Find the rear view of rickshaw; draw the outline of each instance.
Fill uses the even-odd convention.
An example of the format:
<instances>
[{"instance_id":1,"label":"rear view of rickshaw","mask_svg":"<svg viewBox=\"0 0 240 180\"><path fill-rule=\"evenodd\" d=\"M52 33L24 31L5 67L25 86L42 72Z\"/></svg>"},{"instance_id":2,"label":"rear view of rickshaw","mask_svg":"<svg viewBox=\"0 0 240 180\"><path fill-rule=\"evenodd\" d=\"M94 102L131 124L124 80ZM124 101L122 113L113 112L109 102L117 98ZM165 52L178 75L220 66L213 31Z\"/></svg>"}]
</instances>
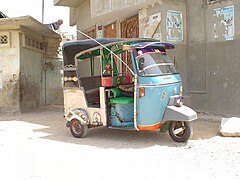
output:
<instances>
[{"instance_id":1,"label":"rear view of rickshaw","mask_svg":"<svg viewBox=\"0 0 240 180\"><path fill-rule=\"evenodd\" d=\"M80 138L86 136L88 129L93 127L104 126L112 129L146 131L160 130L160 132L164 132L168 131L172 139L177 142L184 142L188 141L192 134L192 128L190 122L198 118L196 112L188 107L183 105L183 93L182 80L179 74L175 69L172 61L167 54L167 50L174 49L174 45L167 43L162 43L154 39L94 39L71 42L67 42L63 45L64 67L64 111L67 122L66 126L70 128L71 134L75 137Z\"/></svg>"}]
</instances>

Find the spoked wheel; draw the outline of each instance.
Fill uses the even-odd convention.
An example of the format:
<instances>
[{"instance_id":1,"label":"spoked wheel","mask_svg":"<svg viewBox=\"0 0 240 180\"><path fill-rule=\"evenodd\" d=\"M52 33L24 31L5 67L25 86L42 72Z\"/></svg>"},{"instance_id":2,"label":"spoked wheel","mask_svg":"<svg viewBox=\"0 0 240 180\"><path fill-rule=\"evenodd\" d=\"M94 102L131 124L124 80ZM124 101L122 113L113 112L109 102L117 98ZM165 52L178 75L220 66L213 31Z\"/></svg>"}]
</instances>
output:
<instances>
[{"instance_id":1,"label":"spoked wheel","mask_svg":"<svg viewBox=\"0 0 240 180\"><path fill-rule=\"evenodd\" d=\"M85 137L87 133L88 127L87 125L82 125L79 120L75 119L73 119L70 123L70 129L71 133L74 137L79 138Z\"/></svg>"},{"instance_id":2,"label":"spoked wheel","mask_svg":"<svg viewBox=\"0 0 240 180\"><path fill-rule=\"evenodd\" d=\"M172 139L177 142L186 142L191 138L192 134L192 127L190 123L189 122L173 121L170 123L169 130L169 134Z\"/></svg>"}]
</instances>

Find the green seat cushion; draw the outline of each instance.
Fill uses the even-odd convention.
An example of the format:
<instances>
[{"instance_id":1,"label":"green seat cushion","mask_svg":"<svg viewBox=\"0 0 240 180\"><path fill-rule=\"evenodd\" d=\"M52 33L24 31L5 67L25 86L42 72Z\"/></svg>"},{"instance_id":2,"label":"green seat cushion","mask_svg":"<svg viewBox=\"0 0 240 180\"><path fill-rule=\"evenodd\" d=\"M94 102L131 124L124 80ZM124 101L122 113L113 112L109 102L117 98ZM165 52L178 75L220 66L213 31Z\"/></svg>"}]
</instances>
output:
<instances>
[{"instance_id":1,"label":"green seat cushion","mask_svg":"<svg viewBox=\"0 0 240 180\"><path fill-rule=\"evenodd\" d=\"M128 97L120 97L116 98L110 99L110 104L130 104L134 102L134 98Z\"/></svg>"},{"instance_id":2,"label":"green seat cushion","mask_svg":"<svg viewBox=\"0 0 240 180\"><path fill-rule=\"evenodd\" d=\"M112 88L111 90L112 90L114 98L120 97L121 93L121 90L116 88Z\"/></svg>"}]
</instances>

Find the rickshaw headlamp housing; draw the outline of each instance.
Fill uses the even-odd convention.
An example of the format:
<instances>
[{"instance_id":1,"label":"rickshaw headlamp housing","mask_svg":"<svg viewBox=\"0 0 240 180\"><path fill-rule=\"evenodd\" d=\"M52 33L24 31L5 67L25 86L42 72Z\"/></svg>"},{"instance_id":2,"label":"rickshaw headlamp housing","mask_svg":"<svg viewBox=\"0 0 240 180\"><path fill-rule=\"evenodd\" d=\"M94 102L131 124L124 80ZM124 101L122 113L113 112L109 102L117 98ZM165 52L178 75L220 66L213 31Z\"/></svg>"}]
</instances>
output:
<instances>
[{"instance_id":1,"label":"rickshaw headlamp housing","mask_svg":"<svg viewBox=\"0 0 240 180\"><path fill-rule=\"evenodd\" d=\"M180 96L184 95L183 94L183 86L180 86Z\"/></svg>"},{"instance_id":2,"label":"rickshaw headlamp housing","mask_svg":"<svg viewBox=\"0 0 240 180\"><path fill-rule=\"evenodd\" d=\"M183 98L184 97L180 96L178 98L177 96L175 103L176 101L176 106L181 107L183 104Z\"/></svg>"}]
</instances>

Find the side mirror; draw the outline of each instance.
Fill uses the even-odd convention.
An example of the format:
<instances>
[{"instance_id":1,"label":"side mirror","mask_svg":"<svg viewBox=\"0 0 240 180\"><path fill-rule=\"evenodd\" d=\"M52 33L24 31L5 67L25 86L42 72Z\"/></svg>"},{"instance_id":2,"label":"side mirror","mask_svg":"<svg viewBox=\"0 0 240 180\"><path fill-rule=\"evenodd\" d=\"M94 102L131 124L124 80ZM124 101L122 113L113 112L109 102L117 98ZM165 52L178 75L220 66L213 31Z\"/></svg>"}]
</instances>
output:
<instances>
[{"instance_id":1,"label":"side mirror","mask_svg":"<svg viewBox=\"0 0 240 180\"><path fill-rule=\"evenodd\" d=\"M177 70L178 66L177 61L176 59L176 56L174 56L174 66Z\"/></svg>"}]
</instances>

